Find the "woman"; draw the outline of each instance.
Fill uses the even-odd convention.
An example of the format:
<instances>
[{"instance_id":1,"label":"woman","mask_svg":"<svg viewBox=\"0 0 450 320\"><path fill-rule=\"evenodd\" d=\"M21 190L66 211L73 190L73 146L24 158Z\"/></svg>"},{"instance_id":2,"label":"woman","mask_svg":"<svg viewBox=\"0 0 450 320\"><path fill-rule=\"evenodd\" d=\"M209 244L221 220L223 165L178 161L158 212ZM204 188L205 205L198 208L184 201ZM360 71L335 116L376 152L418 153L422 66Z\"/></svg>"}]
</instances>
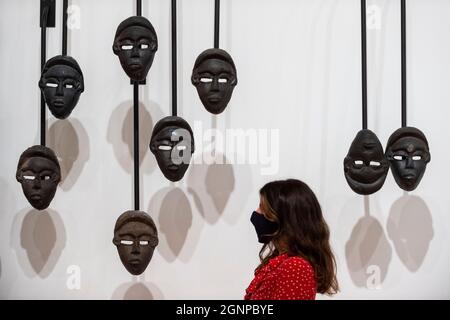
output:
<instances>
[{"instance_id":1,"label":"woman","mask_svg":"<svg viewBox=\"0 0 450 320\"><path fill-rule=\"evenodd\" d=\"M336 264L329 242L329 229L322 215L320 204L311 189L303 182L293 179L270 182L260 189L260 204L258 209L252 213L251 220L255 228L259 242L264 243L259 255L261 262L255 271L255 276L246 291L245 300L260 300L315 299L316 293L329 294L335 294L339 289L336 277Z\"/></svg>"}]
</instances>

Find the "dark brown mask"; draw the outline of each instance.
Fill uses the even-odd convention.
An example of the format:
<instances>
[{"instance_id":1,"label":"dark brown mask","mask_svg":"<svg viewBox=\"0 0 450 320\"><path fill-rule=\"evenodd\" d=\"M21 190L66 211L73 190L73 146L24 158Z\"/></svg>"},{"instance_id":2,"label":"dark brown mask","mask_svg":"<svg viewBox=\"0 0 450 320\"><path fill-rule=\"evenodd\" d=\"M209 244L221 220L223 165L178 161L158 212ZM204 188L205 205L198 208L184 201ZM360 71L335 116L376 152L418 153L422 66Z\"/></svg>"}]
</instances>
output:
<instances>
[{"instance_id":1,"label":"dark brown mask","mask_svg":"<svg viewBox=\"0 0 450 320\"><path fill-rule=\"evenodd\" d=\"M147 213L140 211L127 211L118 218L115 225L113 242L116 246L121 260L128 272L134 275L140 275L145 271L153 255L155 249L159 242L157 230L152 218Z\"/></svg>"},{"instance_id":2,"label":"dark brown mask","mask_svg":"<svg viewBox=\"0 0 450 320\"><path fill-rule=\"evenodd\" d=\"M119 26L118 25L113 44L113 52L118 56L123 69L132 80L141 81L145 79L153 62L155 54L158 48L158 42L155 30L150 22L146 18L139 16L133 16L123 21Z\"/></svg>"},{"instance_id":3,"label":"dark brown mask","mask_svg":"<svg viewBox=\"0 0 450 320\"><path fill-rule=\"evenodd\" d=\"M178 181L182 179L189 165L194 149L194 141L192 129L188 123L182 118L174 116L170 116L162 119L156 124L153 130L149 148L155 156L160 169L166 178L171 181Z\"/></svg>"},{"instance_id":4,"label":"dark brown mask","mask_svg":"<svg viewBox=\"0 0 450 320\"><path fill-rule=\"evenodd\" d=\"M201 101L205 108L212 114L219 114L224 111L231 98L234 88L237 83L237 75L235 66L232 58L226 51L219 49L208 49L200 54L195 63L193 70L191 79L192 83L196 88Z\"/></svg>"},{"instance_id":5,"label":"dark brown mask","mask_svg":"<svg viewBox=\"0 0 450 320\"><path fill-rule=\"evenodd\" d=\"M389 160L394 178L399 187L407 191L411 191L417 188L425 172L427 164L431 161L431 157L427 140L423 132L416 128L412 127L403 127L394 132L389 139L386 148L386 158Z\"/></svg>"},{"instance_id":6,"label":"dark brown mask","mask_svg":"<svg viewBox=\"0 0 450 320\"><path fill-rule=\"evenodd\" d=\"M56 192L57 186L61 179L60 168L57 158L52 150L44 146L36 145L25 150L20 157L17 169L16 176L17 181L21 183L23 191L29 203L37 210L43 210L47 208L51 202Z\"/></svg>"},{"instance_id":7,"label":"dark brown mask","mask_svg":"<svg viewBox=\"0 0 450 320\"><path fill-rule=\"evenodd\" d=\"M351 145L347 155L344 160L344 171L346 180L353 191L362 195L368 195L377 192L383 185L389 169L389 162L385 159L382 145L376 135L371 130L360 130L356 136Z\"/></svg>"},{"instance_id":8,"label":"dark brown mask","mask_svg":"<svg viewBox=\"0 0 450 320\"><path fill-rule=\"evenodd\" d=\"M56 56L47 61L43 69L39 83L39 86L46 102L51 112L56 118L63 119L67 118L75 107L81 94L84 90L84 81L82 72L77 62L72 57L66 56Z\"/></svg>"}]
</instances>

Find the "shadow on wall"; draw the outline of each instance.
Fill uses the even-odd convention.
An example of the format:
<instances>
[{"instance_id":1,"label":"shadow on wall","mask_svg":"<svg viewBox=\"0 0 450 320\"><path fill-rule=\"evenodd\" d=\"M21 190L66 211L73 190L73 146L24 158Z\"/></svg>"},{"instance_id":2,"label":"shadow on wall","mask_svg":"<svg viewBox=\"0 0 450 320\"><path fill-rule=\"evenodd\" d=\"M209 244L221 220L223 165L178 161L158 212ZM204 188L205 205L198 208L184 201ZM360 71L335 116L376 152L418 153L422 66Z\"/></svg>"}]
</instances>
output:
<instances>
[{"instance_id":1,"label":"shadow on wall","mask_svg":"<svg viewBox=\"0 0 450 320\"><path fill-rule=\"evenodd\" d=\"M56 211L49 209L42 211L27 208L22 210L16 214L13 224L11 234L11 246L15 250L19 264L26 275L31 278L37 275L41 278L46 278L53 270L66 244L66 234L64 225L60 216Z\"/></svg>"},{"instance_id":2,"label":"shadow on wall","mask_svg":"<svg viewBox=\"0 0 450 320\"><path fill-rule=\"evenodd\" d=\"M132 282L125 283L119 286L114 292L111 298L113 300L159 300L164 299L163 295L160 289L154 284L150 282L144 282L130 281Z\"/></svg>"},{"instance_id":3,"label":"shadow on wall","mask_svg":"<svg viewBox=\"0 0 450 320\"><path fill-rule=\"evenodd\" d=\"M159 244L157 249L166 261L172 262L179 256L182 250L185 245L188 234L192 226L193 218L191 205L184 191L177 187L167 187L158 191L152 198L149 205L148 212L154 219L158 227ZM188 259L192 256L193 246L187 254ZM194 232L193 236L200 234L199 230Z\"/></svg>"},{"instance_id":4,"label":"shadow on wall","mask_svg":"<svg viewBox=\"0 0 450 320\"><path fill-rule=\"evenodd\" d=\"M189 175L187 180L188 188L188 192L193 196L195 205L202 216L208 224L214 224L219 220L225 209L232 193L235 188L235 179L233 166L229 164L226 157L221 153L216 153L214 158L209 161L213 164L191 164ZM201 154L202 159L205 159L204 154ZM207 156L209 160L210 155Z\"/></svg>"},{"instance_id":5,"label":"shadow on wall","mask_svg":"<svg viewBox=\"0 0 450 320\"><path fill-rule=\"evenodd\" d=\"M350 237L345 246L345 252L348 269L352 280L357 287L376 288L385 280L392 257L392 250L382 226L378 220L370 215L369 210L369 197L364 195L365 211L365 215L357 222L352 231Z\"/></svg>"},{"instance_id":6,"label":"shadow on wall","mask_svg":"<svg viewBox=\"0 0 450 320\"><path fill-rule=\"evenodd\" d=\"M130 100L120 104L112 113L109 121L107 137L107 141L112 145L115 158L126 173L133 174L133 102ZM140 103L139 106L139 163L143 173L151 173L155 168L155 161L151 161L149 157L145 158L149 151L149 144L154 123L150 114L146 109L144 104ZM121 127L121 131L117 129ZM143 166L144 159L146 159L144 164Z\"/></svg>"},{"instance_id":7,"label":"shadow on wall","mask_svg":"<svg viewBox=\"0 0 450 320\"><path fill-rule=\"evenodd\" d=\"M412 272L416 272L422 264L428 251L430 243L434 236L434 232L432 222L432 216L430 211L423 199L417 196L413 196L406 194L394 202L391 208L387 224L387 232L389 237L392 241L397 254L404 265Z\"/></svg>"},{"instance_id":8,"label":"shadow on wall","mask_svg":"<svg viewBox=\"0 0 450 320\"><path fill-rule=\"evenodd\" d=\"M48 133L48 146L55 151L60 163L62 179L59 186L65 191L67 191L71 189L81 174L84 167L89 158L90 150L90 145L88 136L86 130L78 119L71 118L66 120L56 120L50 127Z\"/></svg>"}]
</instances>

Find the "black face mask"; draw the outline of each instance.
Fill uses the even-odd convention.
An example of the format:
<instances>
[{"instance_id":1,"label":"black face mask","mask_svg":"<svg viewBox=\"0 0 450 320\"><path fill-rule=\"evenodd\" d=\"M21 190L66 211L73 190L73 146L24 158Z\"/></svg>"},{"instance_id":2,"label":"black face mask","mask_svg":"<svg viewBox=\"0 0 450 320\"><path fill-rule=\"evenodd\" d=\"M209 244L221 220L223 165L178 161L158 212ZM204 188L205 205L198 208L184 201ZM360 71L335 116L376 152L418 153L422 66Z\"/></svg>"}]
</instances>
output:
<instances>
[{"instance_id":1,"label":"black face mask","mask_svg":"<svg viewBox=\"0 0 450 320\"><path fill-rule=\"evenodd\" d=\"M169 116L158 121L153 130L149 148L155 156L159 167L162 172L167 179L174 182L182 179L189 166L194 150L194 141L192 129L186 121L180 117L174 116Z\"/></svg>"},{"instance_id":2,"label":"black face mask","mask_svg":"<svg viewBox=\"0 0 450 320\"><path fill-rule=\"evenodd\" d=\"M219 49L209 49L200 54L195 63L191 79L192 83L196 88L199 96L206 110L213 114L219 114L224 111L231 98L234 88L237 83L237 78L236 69L233 60L229 54L223 50Z\"/></svg>"},{"instance_id":3,"label":"black face mask","mask_svg":"<svg viewBox=\"0 0 450 320\"><path fill-rule=\"evenodd\" d=\"M56 118L63 119L68 117L77 104L80 96L84 89L84 81L81 69L75 59L69 56L63 56L59 55L52 58L47 61L43 69L39 83L39 86L46 102L51 112Z\"/></svg>"},{"instance_id":4,"label":"black face mask","mask_svg":"<svg viewBox=\"0 0 450 320\"><path fill-rule=\"evenodd\" d=\"M405 191L412 191L418 186L425 172L426 167L431 158L427 140L423 132L416 128L412 127L403 127L394 132L389 139L386 149L386 158L389 160L393 175L397 184Z\"/></svg>"},{"instance_id":5,"label":"black face mask","mask_svg":"<svg viewBox=\"0 0 450 320\"><path fill-rule=\"evenodd\" d=\"M141 81L145 79L153 62L155 54L158 48L158 42L156 33L154 28L150 21L143 17L139 16L134 16L125 20L118 26L113 44L113 52L118 56L123 69L132 80Z\"/></svg>"},{"instance_id":6,"label":"black face mask","mask_svg":"<svg viewBox=\"0 0 450 320\"><path fill-rule=\"evenodd\" d=\"M273 233L277 231L279 225L275 222L271 221L264 217L264 215L254 211L251 216L250 222L254 225L257 234L258 240L258 242L262 243L266 243L270 242Z\"/></svg>"},{"instance_id":7,"label":"black face mask","mask_svg":"<svg viewBox=\"0 0 450 320\"><path fill-rule=\"evenodd\" d=\"M377 192L384 184L389 168L389 164L384 155L383 148L378 138L372 131L366 129L358 132L358 133L351 145L347 155L344 160L344 167L345 177L349 185L352 189L355 192L362 195L368 195Z\"/></svg>"}]
</instances>

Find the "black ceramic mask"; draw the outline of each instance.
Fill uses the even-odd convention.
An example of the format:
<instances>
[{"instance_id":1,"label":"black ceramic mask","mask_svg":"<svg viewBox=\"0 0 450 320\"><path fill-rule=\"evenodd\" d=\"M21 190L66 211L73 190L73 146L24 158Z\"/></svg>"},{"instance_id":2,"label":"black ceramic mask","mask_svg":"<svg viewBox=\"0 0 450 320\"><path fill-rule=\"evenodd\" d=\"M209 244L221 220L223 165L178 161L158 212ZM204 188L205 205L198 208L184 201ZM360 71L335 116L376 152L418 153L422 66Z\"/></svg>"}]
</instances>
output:
<instances>
[{"instance_id":1,"label":"black ceramic mask","mask_svg":"<svg viewBox=\"0 0 450 320\"><path fill-rule=\"evenodd\" d=\"M389 160L393 175L396 182L402 190L410 191L414 190L420 182L424 174L427 164L431 161L431 156L429 150L428 142L423 132L416 128L412 127L404 127L395 131L389 138L386 148L386 158Z\"/></svg>"},{"instance_id":2,"label":"black ceramic mask","mask_svg":"<svg viewBox=\"0 0 450 320\"><path fill-rule=\"evenodd\" d=\"M84 90L84 81L81 69L75 59L69 56L64 56L60 55L52 58L47 61L42 71L39 86L44 96L45 101L51 112L56 118L63 119L67 118L75 107L81 94Z\"/></svg>"},{"instance_id":3,"label":"black ceramic mask","mask_svg":"<svg viewBox=\"0 0 450 320\"><path fill-rule=\"evenodd\" d=\"M226 51L219 49L208 49L200 54L198 58L196 59L191 79L192 83L196 88L202 103L209 112L215 114L220 114L225 109L231 98L234 88L237 83L237 74L235 65L231 57Z\"/></svg>"},{"instance_id":4,"label":"black ceramic mask","mask_svg":"<svg viewBox=\"0 0 450 320\"><path fill-rule=\"evenodd\" d=\"M186 121L180 117L174 116L169 116L158 121L153 130L149 147L152 152L156 157L159 168L167 179L171 181L178 181L182 179L189 165L195 147L192 129Z\"/></svg>"},{"instance_id":5,"label":"black ceramic mask","mask_svg":"<svg viewBox=\"0 0 450 320\"><path fill-rule=\"evenodd\" d=\"M36 145L25 150L20 157L16 173L16 179L22 186L23 192L29 202L35 209L42 210L47 208L54 197L58 184L61 180L60 167L58 160L54 152L50 149L44 146Z\"/></svg>"},{"instance_id":6,"label":"black ceramic mask","mask_svg":"<svg viewBox=\"0 0 450 320\"><path fill-rule=\"evenodd\" d=\"M144 212L140 211L125 211L117 220L115 225L113 242L116 246L121 260L126 269L133 275L139 275L143 273L147 267L153 255L155 247L159 244L157 229L152 218Z\"/></svg>"},{"instance_id":7,"label":"black ceramic mask","mask_svg":"<svg viewBox=\"0 0 450 320\"><path fill-rule=\"evenodd\" d=\"M386 178L389 168L389 164L384 155L383 148L377 136L371 130L360 130L356 136L351 145L347 155L344 160L344 167L345 177L349 185L352 189L355 192L362 195L368 195L376 192L382 187Z\"/></svg>"},{"instance_id":8,"label":"black ceramic mask","mask_svg":"<svg viewBox=\"0 0 450 320\"><path fill-rule=\"evenodd\" d=\"M145 79L152 64L154 59L154 56L158 48L157 36L154 28L149 20L141 16L133 16L121 22L117 29L113 44L113 52L118 56L123 69L132 80L141 81Z\"/></svg>"}]
</instances>

